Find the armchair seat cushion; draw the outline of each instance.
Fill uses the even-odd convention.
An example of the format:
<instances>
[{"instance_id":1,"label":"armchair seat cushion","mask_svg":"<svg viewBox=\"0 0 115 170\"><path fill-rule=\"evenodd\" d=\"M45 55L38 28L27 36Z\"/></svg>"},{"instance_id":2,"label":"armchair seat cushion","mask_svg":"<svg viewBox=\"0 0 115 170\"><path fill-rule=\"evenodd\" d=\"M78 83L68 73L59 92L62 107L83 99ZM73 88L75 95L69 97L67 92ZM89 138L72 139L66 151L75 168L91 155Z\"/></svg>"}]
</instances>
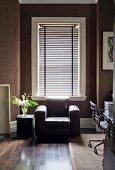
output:
<instances>
[{"instance_id":1,"label":"armchair seat cushion","mask_svg":"<svg viewBox=\"0 0 115 170\"><path fill-rule=\"evenodd\" d=\"M45 126L50 128L50 127L54 129L55 128L59 128L57 129L64 128L70 128L70 119L67 117L47 117L45 121Z\"/></svg>"}]
</instances>

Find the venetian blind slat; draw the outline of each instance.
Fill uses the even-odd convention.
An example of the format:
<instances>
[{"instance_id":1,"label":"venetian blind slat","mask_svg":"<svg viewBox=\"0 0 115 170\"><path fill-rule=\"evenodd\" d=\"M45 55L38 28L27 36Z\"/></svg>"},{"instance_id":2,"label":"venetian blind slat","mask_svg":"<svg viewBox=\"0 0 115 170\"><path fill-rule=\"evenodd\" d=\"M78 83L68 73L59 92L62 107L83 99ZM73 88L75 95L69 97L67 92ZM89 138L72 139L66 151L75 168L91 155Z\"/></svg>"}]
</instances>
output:
<instances>
[{"instance_id":1,"label":"venetian blind slat","mask_svg":"<svg viewBox=\"0 0 115 170\"><path fill-rule=\"evenodd\" d=\"M60 95L77 96L79 91L79 29L74 27L73 28L73 33L72 30L72 26L57 26L59 27L53 26L43 26L43 27L39 29L39 43L40 49L39 53L40 57L40 68L39 66L40 76L39 86L40 90L40 96L49 95Z\"/></svg>"}]
</instances>

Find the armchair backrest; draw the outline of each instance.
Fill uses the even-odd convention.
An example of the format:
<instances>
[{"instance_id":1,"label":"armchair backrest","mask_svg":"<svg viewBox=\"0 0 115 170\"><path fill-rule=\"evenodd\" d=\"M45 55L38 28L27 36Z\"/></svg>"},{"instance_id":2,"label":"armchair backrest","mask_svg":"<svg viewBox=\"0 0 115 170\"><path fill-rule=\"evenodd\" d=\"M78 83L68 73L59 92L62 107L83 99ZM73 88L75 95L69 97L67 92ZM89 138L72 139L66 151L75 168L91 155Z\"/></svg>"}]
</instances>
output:
<instances>
[{"instance_id":1,"label":"armchair backrest","mask_svg":"<svg viewBox=\"0 0 115 170\"><path fill-rule=\"evenodd\" d=\"M59 97L61 98L57 97L50 97L46 99L47 112L47 116L50 117L68 117L68 109L70 105L70 101L69 97L61 97L63 98Z\"/></svg>"}]
</instances>

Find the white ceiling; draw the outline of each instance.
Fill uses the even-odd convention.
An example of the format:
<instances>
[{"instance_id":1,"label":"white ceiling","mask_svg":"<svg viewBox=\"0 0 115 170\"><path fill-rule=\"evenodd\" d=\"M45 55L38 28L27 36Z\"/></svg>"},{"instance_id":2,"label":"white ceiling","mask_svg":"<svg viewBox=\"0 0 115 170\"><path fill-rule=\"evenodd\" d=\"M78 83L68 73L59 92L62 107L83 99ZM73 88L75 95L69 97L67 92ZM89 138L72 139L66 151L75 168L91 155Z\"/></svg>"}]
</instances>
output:
<instances>
[{"instance_id":1,"label":"white ceiling","mask_svg":"<svg viewBox=\"0 0 115 170\"><path fill-rule=\"evenodd\" d=\"M20 0L18 1L22 4L93 4L97 3L98 0Z\"/></svg>"}]
</instances>

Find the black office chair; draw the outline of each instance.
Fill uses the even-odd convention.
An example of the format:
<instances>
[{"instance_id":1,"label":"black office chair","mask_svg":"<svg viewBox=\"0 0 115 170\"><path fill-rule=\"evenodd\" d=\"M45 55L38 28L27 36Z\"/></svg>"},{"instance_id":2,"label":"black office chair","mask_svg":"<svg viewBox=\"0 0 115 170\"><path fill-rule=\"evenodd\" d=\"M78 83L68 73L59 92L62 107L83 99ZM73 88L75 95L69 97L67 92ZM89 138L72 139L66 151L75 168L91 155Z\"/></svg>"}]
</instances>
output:
<instances>
[{"instance_id":1,"label":"black office chair","mask_svg":"<svg viewBox=\"0 0 115 170\"><path fill-rule=\"evenodd\" d=\"M90 107L92 111L92 115L93 121L97 126L103 133L107 132L108 130L109 123L108 122L105 118L103 114L104 110L105 109L98 109L96 104L91 101L90 102ZM99 143L96 145L95 145L94 149L94 153L97 154L98 154L97 149L97 147L101 145L102 144L104 144L105 139L101 139L103 140L89 140L88 146L91 147L92 147L91 141L92 142L101 142Z\"/></svg>"}]
</instances>

